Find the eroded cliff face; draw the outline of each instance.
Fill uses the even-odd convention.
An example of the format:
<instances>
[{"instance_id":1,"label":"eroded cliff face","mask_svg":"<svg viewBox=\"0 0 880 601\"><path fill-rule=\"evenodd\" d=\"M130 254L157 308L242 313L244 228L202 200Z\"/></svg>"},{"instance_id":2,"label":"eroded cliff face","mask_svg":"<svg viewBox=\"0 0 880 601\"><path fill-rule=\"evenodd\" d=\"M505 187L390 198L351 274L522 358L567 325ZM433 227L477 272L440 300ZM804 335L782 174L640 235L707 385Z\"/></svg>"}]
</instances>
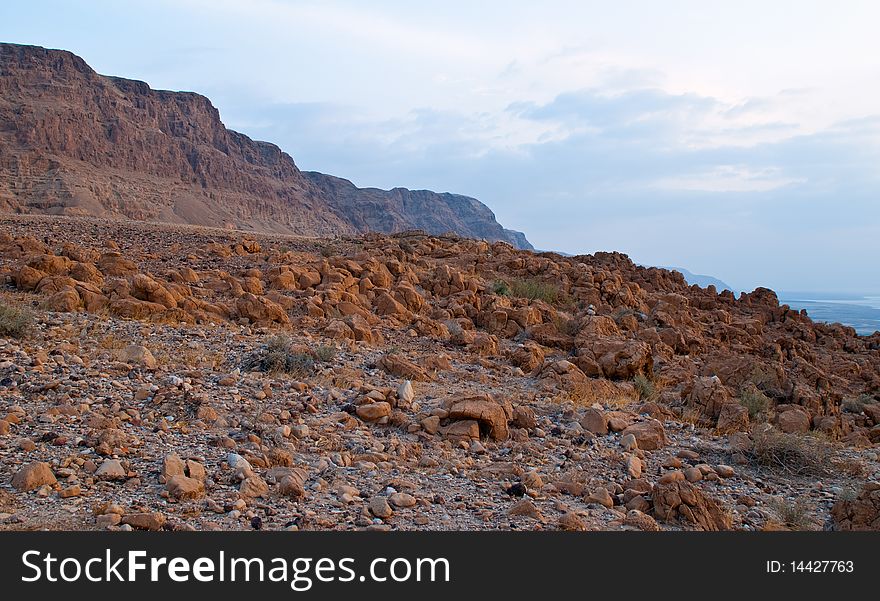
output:
<instances>
[{"instance_id":1,"label":"eroded cliff face","mask_svg":"<svg viewBox=\"0 0 880 601\"><path fill-rule=\"evenodd\" d=\"M291 157L278 147L227 129L209 99L195 93L153 90L143 82L99 75L77 56L67 51L0 43L0 210L12 212L99 216L184 223L269 232L311 235L353 234L369 231L391 232L418 228L433 233L452 231L463 236L506 241L518 247L530 247L522 234L503 229L486 206L469 197L425 191L359 189L345 179L300 171Z\"/></svg>"}]
</instances>

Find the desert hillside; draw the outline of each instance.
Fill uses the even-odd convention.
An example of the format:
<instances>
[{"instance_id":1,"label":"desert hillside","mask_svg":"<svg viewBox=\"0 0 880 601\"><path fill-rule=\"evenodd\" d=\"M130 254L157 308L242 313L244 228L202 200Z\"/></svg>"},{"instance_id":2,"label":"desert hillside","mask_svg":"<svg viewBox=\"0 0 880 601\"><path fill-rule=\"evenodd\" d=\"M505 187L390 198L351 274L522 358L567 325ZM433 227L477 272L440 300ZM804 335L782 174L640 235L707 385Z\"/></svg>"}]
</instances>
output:
<instances>
[{"instance_id":1,"label":"desert hillside","mask_svg":"<svg viewBox=\"0 0 880 601\"><path fill-rule=\"evenodd\" d=\"M321 236L422 229L435 234L451 232L467 237L506 241L520 248L532 248L521 233L503 229L489 208L470 197L426 191L359 189L346 180L321 174L300 172L291 157L272 143L255 141L222 125L218 111L206 97L194 93L153 90L144 82L96 74L81 58L67 51L0 43L0 212L93 216L190 224L268 232Z\"/></svg>"},{"instance_id":2,"label":"desert hillside","mask_svg":"<svg viewBox=\"0 0 880 601\"><path fill-rule=\"evenodd\" d=\"M0 276L5 284L0 315L0 520L3 528L160 529L740 529L880 529L880 368L880 334L860 338L851 328L819 324L779 303L773 291L760 289L740 297L687 285L679 273L639 266L616 252L574 257L520 251L507 244L416 232L318 238L67 216L7 216L0 219ZM315 213L329 228L338 215Z\"/></svg>"}]
</instances>

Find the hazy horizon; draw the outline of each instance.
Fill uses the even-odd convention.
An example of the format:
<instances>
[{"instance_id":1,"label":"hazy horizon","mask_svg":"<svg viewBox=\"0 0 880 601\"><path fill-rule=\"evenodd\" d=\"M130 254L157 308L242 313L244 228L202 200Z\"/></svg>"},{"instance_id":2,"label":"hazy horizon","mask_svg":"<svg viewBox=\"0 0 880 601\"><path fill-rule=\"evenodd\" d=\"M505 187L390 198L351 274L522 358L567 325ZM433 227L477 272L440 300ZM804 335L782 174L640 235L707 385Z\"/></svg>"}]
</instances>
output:
<instances>
[{"instance_id":1,"label":"hazy horizon","mask_svg":"<svg viewBox=\"0 0 880 601\"><path fill-rule=\"evenodd\" d=\"M505 227L523 231L535 247L574 254L618 250L642 264L674 266L719 278L734 287L876 295L880 287L880 203L880 111L873 103L880 88L880 41L873 31L880 9L871 2L848 3L845 12L829 2L740 3L716 7L697 2L599 4L579 2L402 3L317 2L162 1L129 3L36 1L0 7L0 40L71 50L101 73L143 80L155 88L196 91L211 99L229 128L278 145L303 168L345 177L360 186L425 188L474 196L489 206Z\"/></svg>"}]
</instances>

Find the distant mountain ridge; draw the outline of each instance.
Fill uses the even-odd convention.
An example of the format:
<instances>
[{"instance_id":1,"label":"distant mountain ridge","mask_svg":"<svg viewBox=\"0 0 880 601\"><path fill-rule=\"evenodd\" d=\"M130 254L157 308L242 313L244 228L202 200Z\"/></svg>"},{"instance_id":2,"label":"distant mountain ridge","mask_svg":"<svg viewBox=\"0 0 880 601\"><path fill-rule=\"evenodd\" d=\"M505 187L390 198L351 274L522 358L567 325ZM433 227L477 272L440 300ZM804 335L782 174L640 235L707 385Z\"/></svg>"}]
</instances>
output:
<instances>
[{"instance_id":1,"label":"distant mountain ridge","mask_svg":"<svg viewBox=\"0 0 880 601\"><path fill-rule=\"evenodd\" d=\"M695 284L705 288L713 284L719 292L726 289L734 292L738 292L734 288L714 276L695 274L686 269L678 267L658 266L658 267L672 271L678 271L684 276L686 281L691 285Z\"/></svg>"},{"instance_id":2,"label":"distant mountain ridge","mask_svg":"<svg viewBox=\"0 0 880 601\"><path fill-rule=\"evenodd\" d=\"M503 228L488 207L468 196L422 190L357 188L347 180L318 173L300 171L290 156L272 143L257 141L225 127L210 100L196 93L154 90L144 82L96 74L83 59L67 51L0 42L0 212L82 215L193 224L277 233L323 236L421 229L433 234L452 232L465 237L505 241L518 248L532 249L524 234Z\"/></svg>"}]
</instances>

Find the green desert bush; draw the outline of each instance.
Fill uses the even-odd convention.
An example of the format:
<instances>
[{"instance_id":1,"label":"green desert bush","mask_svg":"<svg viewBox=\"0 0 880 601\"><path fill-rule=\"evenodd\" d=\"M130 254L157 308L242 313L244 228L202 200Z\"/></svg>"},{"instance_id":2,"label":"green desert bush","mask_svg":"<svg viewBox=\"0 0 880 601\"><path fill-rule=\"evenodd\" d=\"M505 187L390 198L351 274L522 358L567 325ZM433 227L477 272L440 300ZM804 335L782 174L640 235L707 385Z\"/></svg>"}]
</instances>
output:
<instances>
[{"instance_id":1,"label":"green desert bush","mask_svg":"<svg viewBox=\"0 0 880 601\"><path fill-rule=\"evenodd\" d=\"M642 374L638 374L633 378L633 383L639 396L639 400L653 400L657 394L654 382L646 376Z\"/></svg>"},{"instance_id":2,"label":"green desert bush","mask_svg":"<svg viewBox=\"0 0 880 601\"><path fill-rule=\"evenodd\" d=\"M0 336L16 338L22 338L26 336L33 324L34 319L31 311L2 303L0 303Z\"/></svg>"},{"instance_id":3,"label":"green desert bush","mask_svg":"<svg viewBox=\"0 0 880 601\"><path fill-rule=\"evenodd\" d=\"M493 294L501 296L510 296L511 293L510 288L507 283L503 280L498 279L494 281L491 289Z\"/></svg>"},{"instance_id":4,"label":"green desert bush","mask_svg":"<svg viewBox=\"0 0 880 601\"><path fill-rule=\"evenodd\" d=\"M744 389L740 392L739 403L748 410L750 420L754 422L761 421L765 421L770 405L770 400L762 391L755 389Z\"/></svg>"},{"instance_id":5,"label":"green desert bush","mask_svg":"<svg viewBox=\"0 0 880 601\"><path fill-rule=\"evenodd\" d=\"M532 300L540 300L550 304L554 304L563 300L565 296L560 287L554 283L544 282L535 278L516 278L509 281L510 296Z\"/></svg>"}]
</instances>

